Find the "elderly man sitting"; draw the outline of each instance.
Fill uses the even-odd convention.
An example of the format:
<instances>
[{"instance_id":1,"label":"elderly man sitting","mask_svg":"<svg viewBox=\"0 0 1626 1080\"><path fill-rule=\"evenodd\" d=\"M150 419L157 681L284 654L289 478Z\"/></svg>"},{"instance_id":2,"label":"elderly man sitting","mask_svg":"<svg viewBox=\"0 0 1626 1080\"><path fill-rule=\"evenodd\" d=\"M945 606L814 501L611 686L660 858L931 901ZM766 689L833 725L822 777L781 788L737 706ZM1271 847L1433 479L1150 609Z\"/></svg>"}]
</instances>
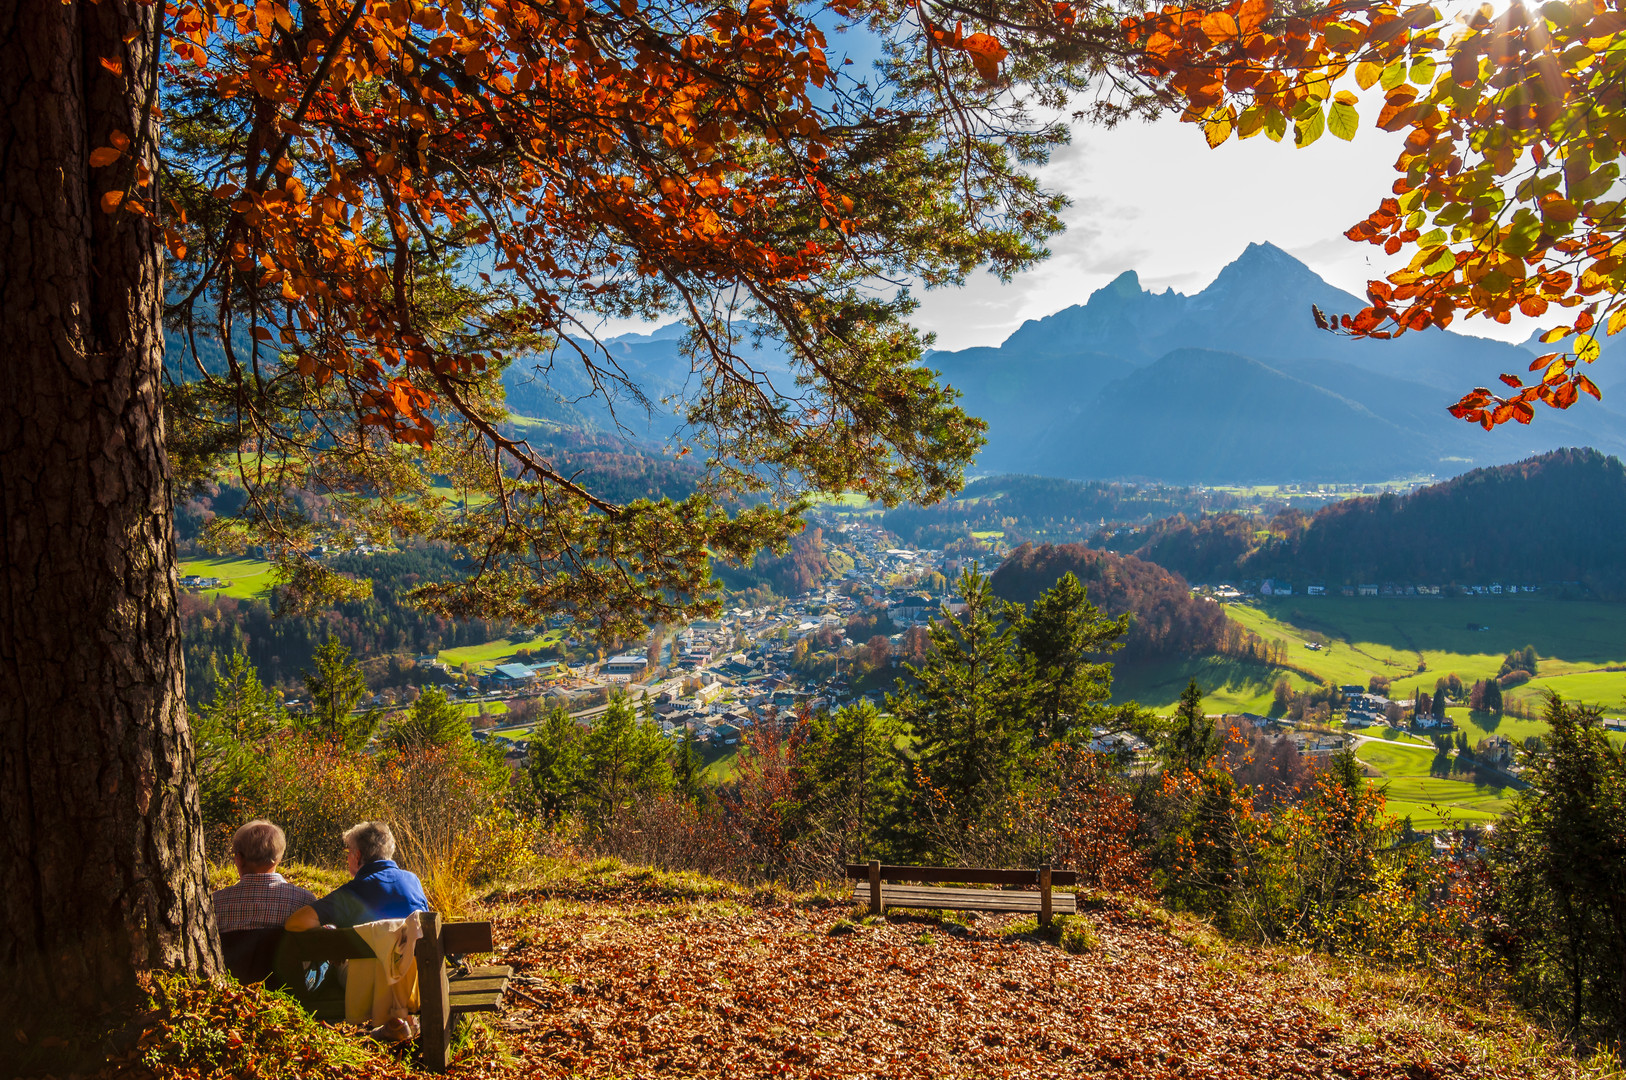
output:
<instances>
[{"instance_id":1,"label":"elderly man sitting","mask_svg":"<svg viewBox=\"0 0 1626 1080\"><path fill-rule=\"evenodd\" d=\"M396 842L387 823L374 821L361 823L346 831L343 836L351 880L323 898L291 912L284 925L288 931L307 931L323 926L349 927L385 919L404 919L414 912L430 910L420 881L414 873L400 869L392 860Z\"/></svg>"},{"instance_id":2,"label":"elderly man sitting","mask_svg":"<svg viewBox=\"0 0 1626 1080\"><path fill-rule=\"evenodd\" d=\"M314 894L291 883L274 871L286 851L286 836L278 826L266 820L254 820L240 827L233 835L231 857L239 873L238 883L213 892L217 924L228 969L242 982L262 981L271 973L272 956L284 922L294 912L316 902Z\"/></svg>"},{"instance_id":3,"label":"elderly man sitting","mask_svg":"<svg viewBox=\"0 0 1626 1080\"><path fill-rule=\"evenodd\" d=\"M420 927L414 913L430 909L418 876L399 868L392 860L396 843L387 823L362 822L345 832L344 841L351 880L320 900L294 911L285 922L287 931L309 931L323 925L358 929L363 941L376 952L377 961L351 961L345 980L345 1018L353 1022L369 1020L382 1026L378 1033L389 1042L411 1038L416 1029L408 1015L418 1007L416 971L411 958Z\"/></svg>"}]
</instances>

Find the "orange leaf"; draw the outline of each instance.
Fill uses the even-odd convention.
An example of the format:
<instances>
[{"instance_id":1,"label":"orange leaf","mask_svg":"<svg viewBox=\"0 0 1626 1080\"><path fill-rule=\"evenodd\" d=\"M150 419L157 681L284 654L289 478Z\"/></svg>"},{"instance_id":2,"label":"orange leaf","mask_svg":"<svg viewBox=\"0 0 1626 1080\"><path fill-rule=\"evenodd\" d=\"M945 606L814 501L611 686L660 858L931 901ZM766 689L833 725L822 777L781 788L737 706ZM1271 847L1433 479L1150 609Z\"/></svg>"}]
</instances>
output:
<instances>
[{"instance_id":1,"label":"orange leaf","mask_svg":"<svg viewBox=\"0 0 1626 1080\"><path fill-rule=\"evenodd\" d=\"M124 198L124 192L115 190L104 193L100 201L101 209L106 213L111 213L116 210Z\"/></svg>"},{"instance_id":2,"label":"orange leaf","mask_svg":"<svg viewBox=\"0 0 1626 1080\"><path fill-rule=\"evenodd\" d=\"M101 66L115 75L123 75L123 64L121 59L116 57L105 57L100 59Z\"/></svg>"},{"instance_id":3,"label":"orange leaf","mask_svg":"<svg viewBox=\"0 0 1626 1080\"><path fill-rule=\"evenodd\" d=\"M964 39L963 47L969 54L973 64L980 75L986 80L992 81L997 77L1000 63L1009 53L994 36L978 32Z\"/></svg>"},{"instance_id":4,"label":"orange leaf","mask_svg":"<svg viewBox=\"0 0 1626 1080\"><path fill-rule=\"evenodd\" d=\"M1238 14L1241 34L1248 35L1254 33L1259 30L1270 13L1271 7L1269 0L1245 0Z\"/></svg>"},{"instance_id":5,"label":"orange leaf","mask_svg":"<svg viewBox=\"0 0 1626 1080\"><path fill-rule=\"evenodd\" d=\"M114 163L122 156L120 151L111 147L101 147L91 152L88 160L91 168L102 168Z\"/></svg>"}]
</instances>

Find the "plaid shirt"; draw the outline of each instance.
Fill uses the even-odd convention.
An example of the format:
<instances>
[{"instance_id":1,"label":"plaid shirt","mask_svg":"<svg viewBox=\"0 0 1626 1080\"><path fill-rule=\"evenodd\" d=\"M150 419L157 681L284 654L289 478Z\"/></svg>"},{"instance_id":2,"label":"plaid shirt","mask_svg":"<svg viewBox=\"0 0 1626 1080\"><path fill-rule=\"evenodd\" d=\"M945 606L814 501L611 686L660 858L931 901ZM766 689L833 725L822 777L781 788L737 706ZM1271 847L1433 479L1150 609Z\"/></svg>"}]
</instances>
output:
<instances>
[{"instance_id":1,"label":"plaid shirt","mask_svg":"<svg viewBox=\"0 0 1626 1080\"><path fill-rule=\"evenodd\" d=\"M288 882L277 872L263 874L249 873L242 874L239 883L215 891L213 895L219 931L223 933L239 930L281 927L289 915L301 907L313 904L317 898L311 892Z\"/></svg>"}]
</instances>

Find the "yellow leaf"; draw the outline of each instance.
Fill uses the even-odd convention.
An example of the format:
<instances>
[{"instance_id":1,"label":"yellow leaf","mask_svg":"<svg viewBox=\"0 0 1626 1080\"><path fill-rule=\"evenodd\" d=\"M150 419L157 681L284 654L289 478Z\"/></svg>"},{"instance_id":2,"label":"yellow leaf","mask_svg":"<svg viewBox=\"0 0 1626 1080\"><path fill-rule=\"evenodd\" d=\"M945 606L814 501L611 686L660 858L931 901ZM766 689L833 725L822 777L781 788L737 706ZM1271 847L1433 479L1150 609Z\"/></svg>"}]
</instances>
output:
<instances>
[{"instance_id":1,"label":"yellow leaf","mask_svg":"<svg viewBox=\"0 0 1626 1080\"><path fill-rule=\"evenodd\" d=\"M1233 129L1232 120L1228 112L1216 112L1202 124L1206 140L1211 148L1216 147L1226 141Z\"/></svg>"},{"instance_id":2,"label":"yellow leaf","mask_svg":"<svg viewBox=\"0 0 1626 1080\"><path fill-rule=\"evenodd\" d=\"M1380 79L1384 69L1379 65L1370 61L1363 61L1356 67L1356 81L1362 90L1368 89Z\"/></svg>"},{"instance_id":3,"label":"yellow leaf","mask_svg":"<svg viewBox=\"0 0 1626 1080\"><path fill-rule=\"evenodd\" d=\"M1582 334L1575 337L1574 350L1578 359L1588 363L1595 361L1600 356L1601 346L1591 334Z\"/></svg>"},{"instance_id":4,"label":"yellow leaf","mask_svg":"<svg viewBox=\"0 0 1626 1080\"><path fill-rule=\"evenodd\" d=\"M1607 334L1612 336L1618 332L1624 326L1626 326L1626 309L1621 309L1611 314L1608 320L1607 327Z\"/></svg>"}]
</instances>

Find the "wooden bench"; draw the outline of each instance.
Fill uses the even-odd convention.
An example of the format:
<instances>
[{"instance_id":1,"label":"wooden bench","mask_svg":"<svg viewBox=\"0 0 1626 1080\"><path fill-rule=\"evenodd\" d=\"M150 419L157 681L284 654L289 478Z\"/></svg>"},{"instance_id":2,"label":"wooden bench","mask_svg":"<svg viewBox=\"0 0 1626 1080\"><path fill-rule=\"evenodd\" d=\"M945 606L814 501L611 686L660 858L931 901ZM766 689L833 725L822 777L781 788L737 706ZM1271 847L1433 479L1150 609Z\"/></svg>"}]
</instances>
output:
<instances>
[{"instance_id":1,"label":"wooden bench","mask_svg":"<svg viewBox=\"0 0 1626 1080\"><path fill-rule=\"evenodd\" d=\"M1076 886L1077 872L1053 870L1048 864L1032 869L955 868L883 865L873 861L867 864L846 864L846 876L859 882L854 888L854 900L868 900L871 914L881 915L886 907L1038 913L1042 925L1050 925L1053 913L1076 914L1076 896L1071 893L1053 894L1053 886ZM1000 889L953 888L892 884L886 882L944 882L998 886L1037 885L1038 892Z\"/></svg>"},{"instance_id":2,"label":"wooden bench","mask_svg":"<svg viewBox=\"0 0 1626 1080\"><path fill-rule=\"evenodd\" d=\"M421 1007L419 1047L421 1061L430 1071L441 1072L447 1068L456 1022L467 1013L496 1011L513 972L510 966L471 967L465 974L450 975L446 957L490 952L494 948L490 922L442 922L438 913L424 912L419 914L423 935L415 945ZM375 954L352 929L321 929L284 935L278 955L279 971L291 964L373 958Z\"/></svg>"}]
</instances>

